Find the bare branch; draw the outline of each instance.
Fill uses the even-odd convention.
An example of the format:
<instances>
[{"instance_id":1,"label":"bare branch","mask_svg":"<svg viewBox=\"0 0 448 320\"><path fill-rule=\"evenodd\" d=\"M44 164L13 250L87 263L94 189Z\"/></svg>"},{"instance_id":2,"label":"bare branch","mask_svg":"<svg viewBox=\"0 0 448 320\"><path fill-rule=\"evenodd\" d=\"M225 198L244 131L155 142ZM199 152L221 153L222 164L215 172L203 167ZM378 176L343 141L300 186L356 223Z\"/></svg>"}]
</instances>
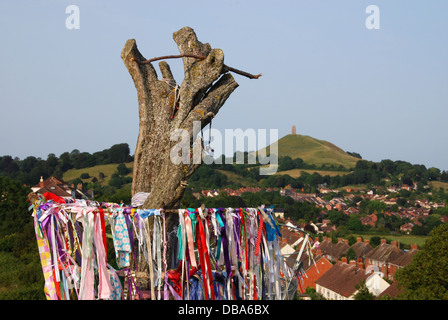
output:
<instances>
[{"instance_id":1,"label":"bare branch","mask_svg":"<svg viewBox=\"0 0 448 320\"><path fill-rule=\"evenodd\" d=\"M181 54L177 55L169 55L157 57L152 58L152 59L142 61L134 60L136 61L140 64L146 64L157 61L162 60L169 59L173 59L186 57L193 58L201 60L203 60L207 58L208 57L204 56L193 54ZM226 72L230 71L235 73L246 77L250 79L257 79L262 76L262 74L254 75L250 73L231 67L224 64L224 70L222 71Z\"/></svg>"}]
</instances>

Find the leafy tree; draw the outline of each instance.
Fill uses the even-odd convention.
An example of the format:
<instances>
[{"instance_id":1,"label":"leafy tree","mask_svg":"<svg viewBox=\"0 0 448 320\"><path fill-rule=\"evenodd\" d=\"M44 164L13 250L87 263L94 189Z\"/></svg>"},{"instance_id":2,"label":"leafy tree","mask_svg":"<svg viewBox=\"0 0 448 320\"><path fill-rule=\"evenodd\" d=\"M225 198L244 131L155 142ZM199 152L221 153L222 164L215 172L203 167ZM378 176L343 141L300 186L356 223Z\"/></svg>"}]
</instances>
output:
<instances>
[{"instance_id":1,"label":"leafy tree","mask_svg":"<svg viewBox=\"0 0 448 320\"><path fill-rule=\"evenodd\" d=\"M351 152L347 151L347 155L348 154L359 159L362 159L362 157L359 153L355 152Z\"/></svg>"},{"instance_id":2,"label":"leafy tree","mask_svg":"<svg viewBox=\"0 0 448 320\"><path fill-rule=\"evenodd\" d=\"M377 246L381 243L381 238L378 236L374 236L370 238L369 243L372 247L376 247Z\"/></svg>"},{"instance_id":3,"label":"leafy tree","mask_svg":"<svg viewBox=\"0 0 448 320\"><path fill-rule=\"evenodd\" d=\"M19 171L19 167L15 160L12 157L8 155L6 156L0 157L0 171L3 171L9 174Z\"/></svg>"},{"instance_id":4,"label":"leafy tree","mask_svg":"<svg viewBox=\"0 0 448 320\"><path fill-rule=\"evenodd\" d=\"M345 214L343 212L332 210L330 210L327 215L330 220L332 224L337 225L345 225L349 219L349 217Z\"/></svg>"},{"instance_id":5,"label":"leafy tree","mask_svg":"<svg viewBox=\"0 0 448 320\"><path fill-rule=\"evenodd\" d=\"M354 260L356 261L358 257L357 256L354 250L350 247L347 252L346 255L347 261Z\"/></svg>"},{"instance_id":6,"label":"leafy tree","mask_svg":"<svg viewBox=\"0 0 448 320\"><path fill-rule=\"evenodd\" d=\"M294 163L291 157L287 156L283 157L281 157L278 162L278 171L284 171L294 169Z\"/></svg>"},{"instance_id":7,"label":"leafy tree","mask_svg":"<svg viewBox=\"0 0 448 320\"><path fill-rule=\"evenodd\" d=\"M34 232L34 227L28 210L27 195L31 190L23 186L23 184L7 177L0 176L0 288L0 300L10 299L19 300L45 299L42 288L44 282Z\"/></svg>"},{"instance_id":8,"label":"leafy tree","mask_svg":"<svg viewBox=\"0 0 448 320\"><path fill-rule=\"evenodd\" d=\"M128 174L131 170L129 168L128 169L124 163L122 163L117 166L117 170L118 174L124 176Z\"/></svg>"},{"instance_id":9,"label":"leafy tree","mask_svg":"<svg viewBox=\"0 0 448 320\"><path fill-rule=\"evenodd\" d=\"M130 204L132 196L131 195L131 191L130 187L126 187L128 188L123 188L116 190L116 192L109 196L108 197L108 201L116 203L119 203Z\"/></svg>"},{"instance_id":10,"label":"leafy tree","mask_svg":"<svg viewBox=\"0 0 448 320\"><path fill-rule=\"evenodd\" d=\"M31 172L31 171L38 161L36 157L32 156L29 156L20 162L19 166L21 171L23 171L27 173Z\"/></svg>"},{"instance_id":11,"label":"leafy tree","mask_svg":"<svg viewBox=\"0 0 448 320\"><path fill-rule=\"evenodd\" d=\"M89 179L90 177L89 173L81 173L80 178L83 179Z\"/></svg>"},{"instance_id":12,"label":"leafy tree","mask_svg":"<svg viewBox=\"0 0 448 320\"><path fill-rule=\"evenodd\" d=\"M27 194L32 191L25 187L20 183L9 178L0 176L0 236L17 232L22 232L26 224L29 223L29 214L27 200Z\"/></svg>"},{"instance_id":13,"label":"leafy tree","mask_svg":"<svg viewBox=\"0 0 448 320\"><path fill-rule=\"evenodd\" d=\"M109 160L111 163L120 163L127 162L131 161L129 145L126 143L120 143L122 144L117 144L112 146L109 150L108 152Z\"/></svg>"},{"instance_id":14,"label":"leafy tree","mask_svg":"<svg viewBox=\"0 0 448 320\"><path fill-rule=\"evenodd\" d=\"M347 228L348 226L349 230L356 233L364 231L365 227L364 226L361 222L358 215L353 215L355 216L350 216L350 217L347 223Z\"/></svg>"},{"instance_id":15,"label":"leafy tree","mask_svg":"<svg viewBox=\"0 0 448 320\"><path fill-rule=\"evenodd\" d=\"M67 152L65 152L61 154L59 158L59 165L62 171L63 172L64 172L74 167L69 153Z\"/></svg>"},{"instance_id":16,"label":"leafy tree","mask_svg":"<svg viewBox=\"0 0 448 320\"><path fill-rule=\"evenodd\" d=\"M311 300L328 300L321 294L316 292L316 289L312 288L313 287L308 287L307 289L306 287L305 293L309 296Z\"/></svg>"},{"instance_id":17,"label":"leafy tree","mask_svg":"<svg viewBox=\"0 0 448 320\"><path fill-rule=\"evenodd\" d=\"M354 300L373 300L375 299L375 295L371 293L370 292L367 287L365 281L366 280L361 280L359 284L355 285L355 287L358 291L354 296Z\"/></svg>"},{"instance_id":18,"label":"leafy tree","mask_svg":"<svg viewBox=\"0 0 448 320\"><path fill-rule=\"evenodd\" d=\"M446 267L448 264L448 224L442 224L431 231L430 236L426 241L422 248L415 254L410 264L398 270L396 274L396 279L400 288L404 291L399 294L398 298L408 300L448 300L448 270Z\"/></svg>"},{"instance_id":19,"label":"leafy tree","mask_svg":"<svg viewBox=\"0 0 448 320\"><path fill-rule=\"evenodd\" d=\"M112 174L111 178L109 181L108 185L117 188L115 189L120 189L125 184L132 182L132 178L131 177L127 177L121 176L116 172L113 174Z\"/></svg>"}]
</instances>

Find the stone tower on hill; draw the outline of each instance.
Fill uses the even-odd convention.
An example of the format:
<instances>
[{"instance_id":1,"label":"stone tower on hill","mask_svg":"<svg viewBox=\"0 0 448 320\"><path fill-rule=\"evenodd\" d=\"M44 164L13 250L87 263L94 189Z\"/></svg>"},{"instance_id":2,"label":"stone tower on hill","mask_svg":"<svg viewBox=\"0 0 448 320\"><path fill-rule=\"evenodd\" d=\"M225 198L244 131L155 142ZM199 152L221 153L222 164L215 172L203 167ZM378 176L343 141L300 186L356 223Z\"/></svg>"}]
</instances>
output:
<instances>
[{"instance_id":1,"label":"stone tower on hill","mask_svg":"<svg viewBox=\"0 0 448 320\"><path fill-rule=\"evenodd\" d=\"M292 135L296 135L296 127L297 126L293 125L292 130Z\"/></svg>"}]
</instances>

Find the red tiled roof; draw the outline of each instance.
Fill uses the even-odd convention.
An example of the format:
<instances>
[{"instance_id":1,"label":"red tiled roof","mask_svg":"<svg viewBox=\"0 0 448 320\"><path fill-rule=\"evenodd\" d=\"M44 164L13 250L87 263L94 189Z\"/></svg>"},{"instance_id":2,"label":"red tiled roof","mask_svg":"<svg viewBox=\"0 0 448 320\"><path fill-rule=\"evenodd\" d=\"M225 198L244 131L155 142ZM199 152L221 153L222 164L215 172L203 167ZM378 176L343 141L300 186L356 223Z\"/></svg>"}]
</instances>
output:
<instances>
[{"instance_id":1,"label":"red tiled roof","mask_svg":"<svg viewBox=\"0 0 448 320\"><path fill-rule=\"evenodd\" d=\"M398 266L403 267L407 265L411 262L414 255L416 254L418 250L417 249L413 249L400 256L395 258L395 259L390 261L390 263Z\"/></svg>"},{"instance_id":2,"label":"red tiled roof","mask_svg":"<svg viewBox=\"0 0 448 320\"><path fill-rule=\"evenodd\" d=\"M364 270L359 270L356 266L344 263L337 262L335 265L319 278L315 283L319 285L335 292L343 296L348 298L357 290L355 286L361 282L361 280L366 280L367 276Z\"/></svg>"},{"instance_id":3,"label":"red tiled roof","mask_svg":"<svg viewBox=\"0 0 448 320\"><path fill-rule=\"evenodd\" d=\"M37 191L37 193L41 193L42 194L46 192L50 192L60 197L71 197L71 194L67 193L64 189L55 184L54 182L50 181L42 188Z\"/></svg>"},{"instance_id":4,"label":"red tiled roof","mask_svg":"<svg viewBox=\"0 0 448 320\"><path fill-rule=\"evenodd\" d=\"M380 294L379 294L377 298L382 297L387 295L393 298L397 296L402 290L398 288L398 284L395 280L389 287Z\"/></svg>"},{"instance_id":5,"label":"red tiled roof","mask_svg":"<svg viewBox=\"0 0 448 320\"><path fill-rule=\"evenodd\" d=\"M363 257L374 248L368 243L366 243L362 241L358 242L357 242L350 247L356 252L357 257Z\"/></svg>"},{"instance_id":6,"label":"red tiled roof","mask_svg":"<svg viewBox=\"0 0 448 320\"><path fill-rule=\"evenodd\" d=\"M398 247L386 243L382 243L366 254L365 257L366 258L373 260L385 262L389 262L394 260L400 257L403 253Z\"/></svg>"}]
</instances>

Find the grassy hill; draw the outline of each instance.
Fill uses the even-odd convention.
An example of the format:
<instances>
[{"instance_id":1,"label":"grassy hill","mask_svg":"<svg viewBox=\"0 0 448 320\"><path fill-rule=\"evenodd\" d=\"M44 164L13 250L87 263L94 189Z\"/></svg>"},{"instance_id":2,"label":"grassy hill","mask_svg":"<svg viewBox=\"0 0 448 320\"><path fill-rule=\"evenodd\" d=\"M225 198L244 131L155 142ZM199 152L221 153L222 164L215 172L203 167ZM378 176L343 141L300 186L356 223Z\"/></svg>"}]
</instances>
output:
<instances>
[{"instance_id":1,"label":"grassy hill","mask_svg":"<svg viewBox=\"0 0 448 320\"><path fill-rule=\"evenodd\" d=\"M117 171L118 164L106 164L104 165L98 165L91 167L80 169L71 169L64 173L62 179L67 182L68 182L80 177L82 173L88 173L90 177L89 179L80 179L85 182L91 181L93 177L96 177L100 183L106 185L110 179L113 173ZM131 173L128 174L128 176L132 176L133 162L125 163L127 168L131 169ZM101 171L105 177L103 181L98 177Z\"/></svg>"},{"instance_id":2,"label":"grassy hill","mask_svg":"<svg viewBox=\"0 0 448 320\"><path fill-rule=\"evenodd\" d=\"M289 156L293 159L300 158L307 164L313 164L319 167L323 165L333 165L336 167L342 166L345 168L354 168L359 159L348 154L338 147L331 143L323 140L319 140L308 136L296 134L296 135L288 134L277 141L279 157ZM72 169L64 173L63 180L70 181L80 177L82 173L89 173L90 179L81 179L85 182L91 181L94 176L104 185L106 185L117 168L117 164L108 164L106 165L98 165L93 167L80 169ZM299 177L302 171L310 173L317 172L323 176L328 175L332 176L337 175L343 175L349 173L346 171L328 171L324 169L294 169L286 171L279 171L275 174L287 174L294 178ZM246 186L252 186L257 185L256 180L245 178L235 173L222 170L217 170L222 174L226 175L230 183L240 183ZM132 170L133 161L125 165ZM105 177L103 181L99 177L101 171ZM269 156L271 146L267 146L267 153ZM130 172L129 176L133 175Z\"/></svg>"},{"instance_id":3,"label":"grassy hill","mask_svg":"<svg viewBox=\"0 0 448 320\"><path fill-rule=\"evenodd\" d=\"M340 148L329 142L323 140L319 140L308 136L296 134L296 135L289 134L280 139L276 142L278 146L278 157L290 156L292 159L301 158L306 164L315 164L316 166L327 165L334 165L338 167L341 165L346 168L354 168L359 159L348 154ZM271 145L266 148L266 154L270 154Z\"/></svg>"}]
</instances>

